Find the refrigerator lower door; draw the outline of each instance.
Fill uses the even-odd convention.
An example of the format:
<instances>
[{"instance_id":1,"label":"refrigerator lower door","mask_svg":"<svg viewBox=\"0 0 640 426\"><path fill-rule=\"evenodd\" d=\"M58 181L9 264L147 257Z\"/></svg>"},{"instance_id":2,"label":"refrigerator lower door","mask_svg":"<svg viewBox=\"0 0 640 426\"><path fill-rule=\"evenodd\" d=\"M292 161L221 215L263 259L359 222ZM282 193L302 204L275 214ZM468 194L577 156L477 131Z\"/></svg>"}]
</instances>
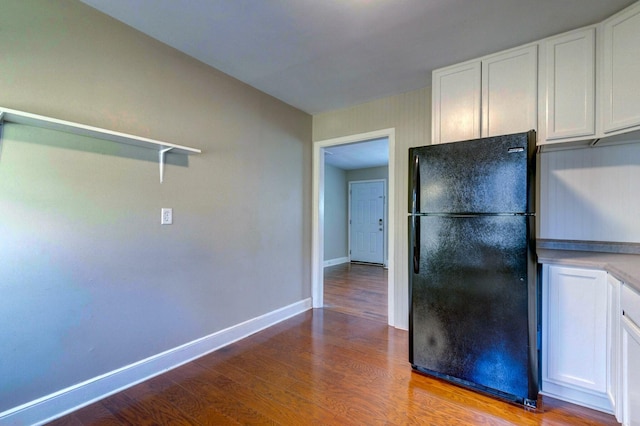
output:
<instances>
[{"instance_id":1,"label":"refrigerator lower door","mask_svg":"<svg viewBox=\"0 0 640 426\"><path fill-rule=\"evenodd\" d=\"M480 216L466 217L416 216L411 219L410 227L419 231L411 237L419 249L419 255L411 264L410 361L415 369L482 390L522 403L537 398L537 383L531 387L532 365L538 361L531 358L530 345L529 297L535 294L535 273L528 247L529 223L533 218L525 216Z\"/></svg>"}]
</instances>

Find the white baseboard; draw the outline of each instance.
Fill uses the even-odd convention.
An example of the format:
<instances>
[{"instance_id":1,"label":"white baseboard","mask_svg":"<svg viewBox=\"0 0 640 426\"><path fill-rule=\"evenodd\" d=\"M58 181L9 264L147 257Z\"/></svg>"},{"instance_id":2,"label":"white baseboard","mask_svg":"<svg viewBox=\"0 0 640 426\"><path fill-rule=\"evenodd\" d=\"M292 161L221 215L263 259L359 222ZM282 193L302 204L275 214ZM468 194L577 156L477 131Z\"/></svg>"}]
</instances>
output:
<instances>
[{"instance_id":1,"label":"white baseboard","mask_svg":"<svg viewBox=\"0 0 640 426\"><path fill-rule=\"evenodd\" d=\"M0 425L40 425L99 400L200 357L312 308L311 298L308 298L209 335L145 359L46 396L0 413Z\"/></svg>"},{"instance_id":2,"label":"white baseboard","mask_svg":"<svg viewBox=\"0 0 640 426\"><path fill-rule=\"evenodd\" d=\"M332 266L336 265L350 262L350 261L349 257L344 257L340 258L337 258L323 261L323 266L325 267Z\"/></svg>"},{"instance_id":3,"label":"white baseboard","mask_svg":"<svg viewBox=\"0 0 640 426\"><path fill-rule=\"evenodd\" d=\"M543 395L582 406L609 414L613 414L611 403L606 393L593 392L570 388L569 386L564 386L544 380L542 382L542 390L539 392Z\"/></svg>"}]
</instances>

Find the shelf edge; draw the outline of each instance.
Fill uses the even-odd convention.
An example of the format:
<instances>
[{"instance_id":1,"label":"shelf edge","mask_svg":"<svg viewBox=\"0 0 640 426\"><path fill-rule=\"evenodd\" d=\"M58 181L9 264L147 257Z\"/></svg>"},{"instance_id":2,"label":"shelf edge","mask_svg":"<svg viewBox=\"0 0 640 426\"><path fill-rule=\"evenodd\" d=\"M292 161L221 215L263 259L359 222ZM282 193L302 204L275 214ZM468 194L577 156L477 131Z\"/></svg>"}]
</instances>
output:
<instances>
[{"instance_id":1,"label":"shelf edge","mask_svg":"<svg viewBox=\"0 0 640 426\"><path fill-rule=\"evenodd\" d=\"M48 129L61 131L74 134L93 137L114 142L137 146L145 148L161 150L171 148L171 152L189 155L202 153L200 149L137 136L72 122L11 109L0 107L0 120L20 124L30 125Z\"/></svg>"}]
</instances>

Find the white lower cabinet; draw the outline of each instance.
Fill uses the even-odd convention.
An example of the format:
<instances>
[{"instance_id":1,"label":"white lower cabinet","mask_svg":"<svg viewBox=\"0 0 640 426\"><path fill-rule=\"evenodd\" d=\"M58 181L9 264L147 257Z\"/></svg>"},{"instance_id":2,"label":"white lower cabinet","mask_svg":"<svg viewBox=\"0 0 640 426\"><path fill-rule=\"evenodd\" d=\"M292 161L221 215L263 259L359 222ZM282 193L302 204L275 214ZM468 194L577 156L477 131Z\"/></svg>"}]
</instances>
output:
<instances>
[{"instance_id":1,"label":"white lower cabinet","mask_svg":"<svg viewBox=\"0 0 640 426\"><path fill-rule=\"evenodd\" d=\"M541 394L553 397L613 414L624 426L640 426L640 293L621 281L601 270L545 264L543 268L542 295L542 331Z\"/></svg>"},{"instance_id":2,"label":"white lower cabinet","mask_svg":"<svg viewBox=\"0 0 640 426\"><path fill-rule=\"evenodd\" d=\"M555 265L543 265L542 310L542 356L541 393L546 395L609 413L613 413L613 407L610 399L611 383L611 356L608 351L615 345L611 340L614 334L612 321L608 318L611 293L608 286L607 272L600 270L567 267Z\"/></svg>"},{"instance_id":3,"label":"white lower cabinet","mask_svg":"<svg viewBox=\"0 0 640 426\"><path fill-rule=\"evenodd\" d=\"M621 391L622 421L623 425L631 425L636 426L640 425L640 295L629 287L622 285L621 303L623 312L621 324L622 325L621 346L621 351L622 355L621 370L622 387Z\"/></svg>"},{"instance_id":4,"label":"white lower cabinet","mask_svg":"<svg viewBox=\"0 0 640 426\"><path fill-rule=\"evenodd\" d=\"M608 356L607 367L608 374L607 387L607 392L613 412L618 422L622 422L622 415L621 390L622 386L621 373L621 315L622 311L621 306L621 293L622 283L610 274L607 280L609 310L608 314L607 335L607 352Z\"/></svg>"}]
</instances>

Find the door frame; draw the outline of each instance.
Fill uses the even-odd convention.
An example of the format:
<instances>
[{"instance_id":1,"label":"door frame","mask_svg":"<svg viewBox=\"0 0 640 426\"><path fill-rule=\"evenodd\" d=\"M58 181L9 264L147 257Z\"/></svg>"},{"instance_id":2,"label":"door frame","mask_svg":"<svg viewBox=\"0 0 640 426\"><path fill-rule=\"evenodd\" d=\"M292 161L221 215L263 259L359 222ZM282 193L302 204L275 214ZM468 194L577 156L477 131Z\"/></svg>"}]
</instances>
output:
<instances>
[{"instance_id":1,"label":"door frame","mask_svg":"<svg viewBox=\"0 0 640 426\"><path fill-rule=\"evenodd\" d=\"M324 267L323 263L324 251L324 154L325 148L387 137L388 141L389 158L388 167L389 186L388 195L388 279L388 323L391 327L399 323L395 317L395 250L395 206L395 127L380 130L313 142L312 165L312 302L313 308L322 308L324 304Z\"/></svg>"},{"instance_id":2,"label":"door frame","mask_svg":"<svg viewBox=\"0 0 640 426\"><path fill-rule=\"evenodd\" d=\"M348 241L349 259L351 262L351 231L352 225L351 221L352 203L352 184L372 183L377 182L382 182L383 186L383 243L382 247L383 253L382 252L383 261L382 263L384 267L388 267L388 237L387 235L388 227L387 223L389 206L387 196L387 179L368 179L366 180L357 180L348 182L348 188L349 192L348 197Z\"/></svg>"}]
</instances>

